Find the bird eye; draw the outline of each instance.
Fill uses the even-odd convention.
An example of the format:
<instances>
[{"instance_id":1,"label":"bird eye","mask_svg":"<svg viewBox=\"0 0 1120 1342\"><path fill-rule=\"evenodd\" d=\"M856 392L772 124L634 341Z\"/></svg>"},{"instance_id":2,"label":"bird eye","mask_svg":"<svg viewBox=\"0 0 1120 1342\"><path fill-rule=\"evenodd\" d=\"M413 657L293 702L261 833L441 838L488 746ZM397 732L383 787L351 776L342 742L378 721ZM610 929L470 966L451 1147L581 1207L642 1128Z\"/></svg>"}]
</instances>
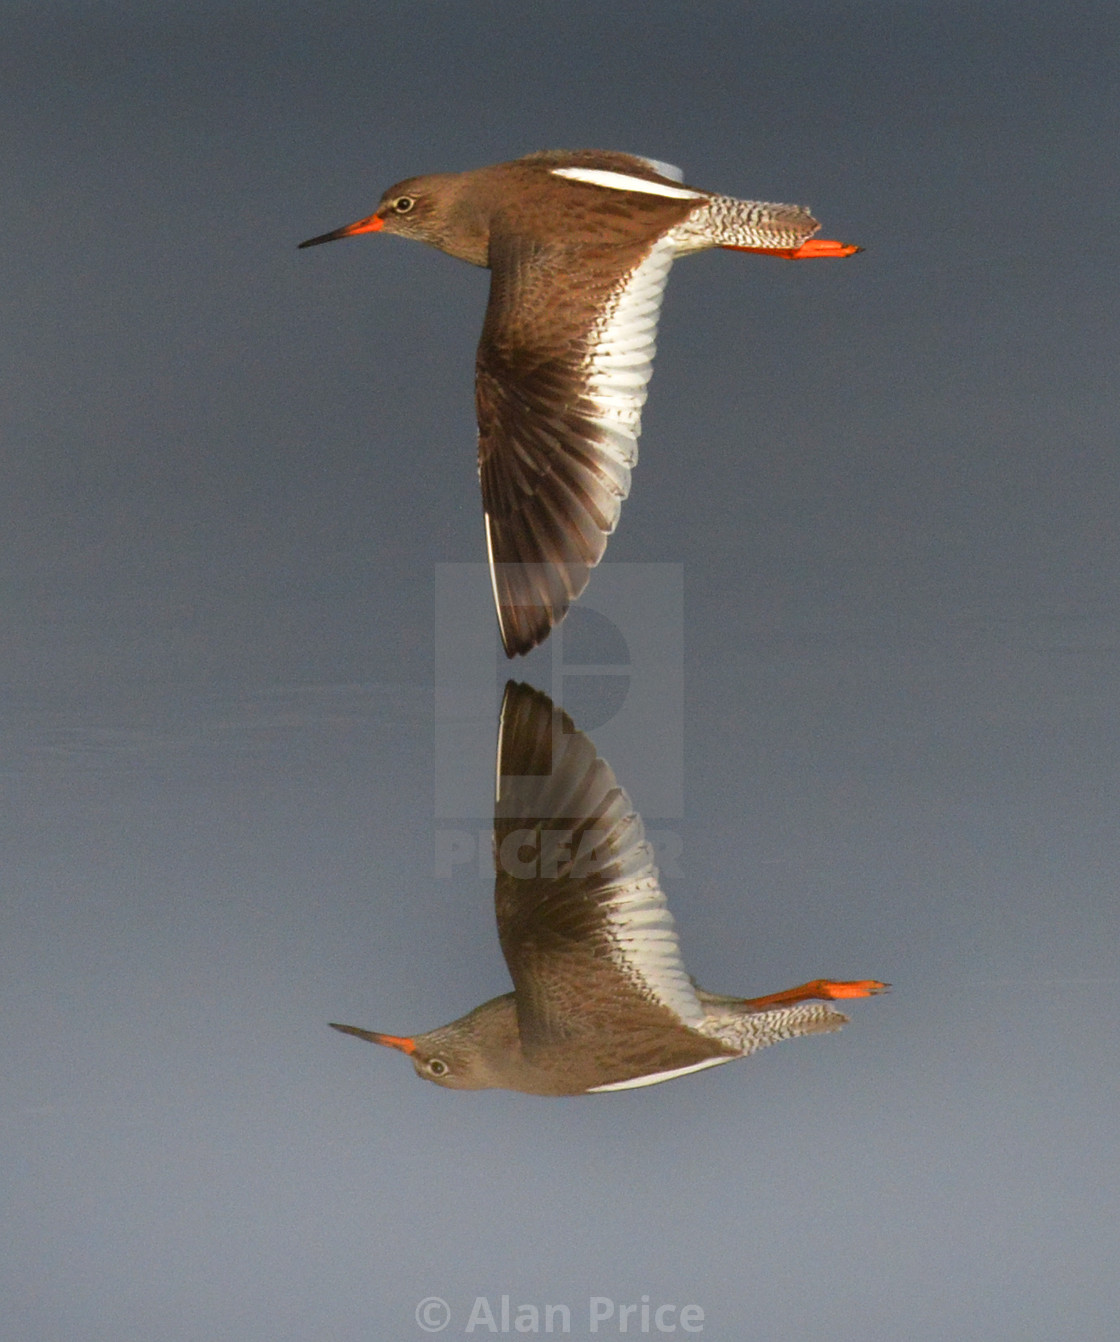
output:
<instances>
[{"instance_id":1,"label":"bird eye","mask_svg":"<svg viewBox=\"0 0 1120 1342\"><path fill-rule=\"evenodd\" d=\"M393 202L393 209L400 214L407 214L415 207L415 199L407 196L402 196Z\"/></svg>"},{"instance_id":2,"label":"bird eye","mask_svg":"<svg viewBox=\"0 0 1120 1342\"><path fill-rule=\"evenodd\" d=\"M428 1069L433 1076L444 1076L449 1070L448 1065L438 1058L429 1060Z\"/></svg>"}]
</instances>

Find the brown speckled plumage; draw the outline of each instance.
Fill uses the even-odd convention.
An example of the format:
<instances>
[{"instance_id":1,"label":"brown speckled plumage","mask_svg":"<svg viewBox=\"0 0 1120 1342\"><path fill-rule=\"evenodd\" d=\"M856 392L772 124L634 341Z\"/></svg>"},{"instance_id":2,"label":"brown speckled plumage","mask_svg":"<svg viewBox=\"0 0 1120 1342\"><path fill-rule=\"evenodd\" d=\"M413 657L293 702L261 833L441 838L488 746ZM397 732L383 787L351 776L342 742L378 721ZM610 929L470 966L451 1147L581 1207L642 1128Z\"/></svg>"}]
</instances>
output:
<instances>
[{"instance_id":1,"label":"brown speckled plumage","mask_svg":"<svg viewBox=\"0 0 1120 1342\"><path fill-rule=\"evenodd\" d=\"M494 819L495 905L500 942L515 989L444 1026L412 1037L385 1036L352 1027L337 1028L406 1051L421 1076L453 1089L503 1088L541 1095L567 1095L644 1085L742 1057L783 1039L838 1029L848 1019L817 996L867 996L887 986L874 981L848 984L818 982L771 998L743 999L710 994L693 983L681 962L676 934L640 818L606 762L583 733L538 690L510 682L504 698L499 738L499 790Z\"/></svg>"},{"instance_id":2,"label":"brown speckled plumage","mask_svg":"<svg viewBox=\"0 0 1120 1342\"><path fill-rule=\"evenodd\" d=\"M468 172L408 178L388 190L371 217L300 245L307 246L360 232L383 231L417 239L492 272L491 291L475 366L480 468L487 543L501 636L508 656L525 653L542 641L587 584L591 569L600 561L628 493L652 362L662 292L674 257L717 246L795 255L819 227L806 208L740 200L682 185L665 164L611 151L547 151Z\"/></svg>"}]
</instances>

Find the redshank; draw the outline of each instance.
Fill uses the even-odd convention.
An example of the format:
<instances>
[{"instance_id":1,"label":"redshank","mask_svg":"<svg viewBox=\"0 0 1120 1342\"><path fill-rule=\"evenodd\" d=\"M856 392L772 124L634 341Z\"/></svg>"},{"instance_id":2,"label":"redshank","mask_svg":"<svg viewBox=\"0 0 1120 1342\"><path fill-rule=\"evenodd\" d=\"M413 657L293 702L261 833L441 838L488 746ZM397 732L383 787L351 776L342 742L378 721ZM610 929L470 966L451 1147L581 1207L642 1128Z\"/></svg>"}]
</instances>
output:
<instances>
[{"instance_id":1,"label":"redshank","mask_svg":"<svg viewBox=\"0 0 1120 1342\"><path fill-rule=\"evenodd\" d=\"M494 821L495 899L500 943L515 990L493 999L447 1025L415 1036L394 1036L336 1023L333 1028L408 1054L419 1076L451 1089L501 1088L541 1095L569 1095L643 1087L740 1058L786 1038L837 1030L848 1020L827 1001L880 994L890 985L874 980L843 982L819 979L788 990L747 1000L708 993L695 984L682 964L676 933L640 817L589 739L544 694L524 684L508 683L502 705L498 747L498 791Z\"/></svg>"},{"instance_id":2,"label":"redshank","mask_svg":"<svg viewBox=\"0 0 1120 1342\"><path fill-rule=\"evenodd\" d=\"M547 151L473 171L408 178L385 191L373 215L300 244L301 248L372 231L413 237L493 273L476 365L476 404L486 540L502 642L508 656L525 653L544 640L585 586L618 520L634 465L663 289L675 257L715 247L794 259L849 256L861 248L811 237L820 226L805 207L741 200L684 185L679 169L650 159L608 151Z\"/></svg>"}]
</instances>

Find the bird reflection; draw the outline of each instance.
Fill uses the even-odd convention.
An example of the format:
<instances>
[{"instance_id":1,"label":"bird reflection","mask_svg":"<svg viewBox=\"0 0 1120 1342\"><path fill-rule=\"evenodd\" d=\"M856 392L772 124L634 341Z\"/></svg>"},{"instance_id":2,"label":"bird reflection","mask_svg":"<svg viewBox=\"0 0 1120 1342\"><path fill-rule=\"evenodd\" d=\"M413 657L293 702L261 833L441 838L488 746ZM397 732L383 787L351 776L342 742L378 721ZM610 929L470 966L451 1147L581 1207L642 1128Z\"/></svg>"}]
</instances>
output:
<instances>
[{"instance_id":1,"label":"bird reflection","mask_svg":"<svg viewBox=\"0 0 1120 1342\"><path fill-rule=\"evenodd\" d=\"M838 1030L848 1019L828 1001L876 995L890 986L875 980L848 982L818 980L766 996L744 999L707 993L688 976L643 824L607 762L600 758L588 737L540 691L511 681L506 688L500 716L494 829L495 901L500 942L515 990L487 1002L452 1023L415 1036L395 1036L337 1024L333 1028L408 1054L419 1076L451 1089L501 1088L541 1095L569 1095L642 1087L731 1061L783 1039Z\"/></svg>"}]
</instances>

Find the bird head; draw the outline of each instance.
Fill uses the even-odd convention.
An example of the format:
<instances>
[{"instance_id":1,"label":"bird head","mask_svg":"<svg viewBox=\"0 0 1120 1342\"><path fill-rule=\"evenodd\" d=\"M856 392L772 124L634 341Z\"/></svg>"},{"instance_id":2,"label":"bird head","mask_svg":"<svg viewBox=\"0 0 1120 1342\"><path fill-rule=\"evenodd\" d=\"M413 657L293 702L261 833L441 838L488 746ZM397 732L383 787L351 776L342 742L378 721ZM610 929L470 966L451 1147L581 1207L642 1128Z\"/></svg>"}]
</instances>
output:
<instances>
[{"instance_id":1,"label":"bird head","mask_svg":"<svg viewBox=\"0 0 1120 1342\"><path fill-rule=\"evenodd\" d=\"M489 230L485 221L477 217L464 196L463 187L466 174L441 174L405 179L386 190L373 214L342 227L298 244L303 248L364 233L384 232L420 240L473 264L483 266L488 263Z\"/></svg>"},{"instance_id":2,"label":"bird head","mask_svg":"<svg viewBox=\"0 0 1120 1342\"><path fill-rule=\"evenodd\" d=\"M440 1031L414 1037L402 1037L379 1033L347 1025L332 1023L332 1028L376 1044L396 1049L409 1057L418 1075L438 1085L454 1089L478 1089L478 1083L472 1081L469 1059L449 1041L445 1042L437 1039Z\"/></svg>"},{"instance_id":3,"label":"bird head","mask_svg":"<svg viewBox=\"0 0 1120 1342\"><path fill-rule=\"evenodd\" d=\"M408 1037L383 1034L352 1026L332 1023L332 1028L370 1042L395 1049L408 1055L419 1077L446 1088L472 1090L509 1085L508 1071L521 1058L513 996L509 994L486 1003L459 1019L429 1032Z\"/></svg>"}]
</instances>

